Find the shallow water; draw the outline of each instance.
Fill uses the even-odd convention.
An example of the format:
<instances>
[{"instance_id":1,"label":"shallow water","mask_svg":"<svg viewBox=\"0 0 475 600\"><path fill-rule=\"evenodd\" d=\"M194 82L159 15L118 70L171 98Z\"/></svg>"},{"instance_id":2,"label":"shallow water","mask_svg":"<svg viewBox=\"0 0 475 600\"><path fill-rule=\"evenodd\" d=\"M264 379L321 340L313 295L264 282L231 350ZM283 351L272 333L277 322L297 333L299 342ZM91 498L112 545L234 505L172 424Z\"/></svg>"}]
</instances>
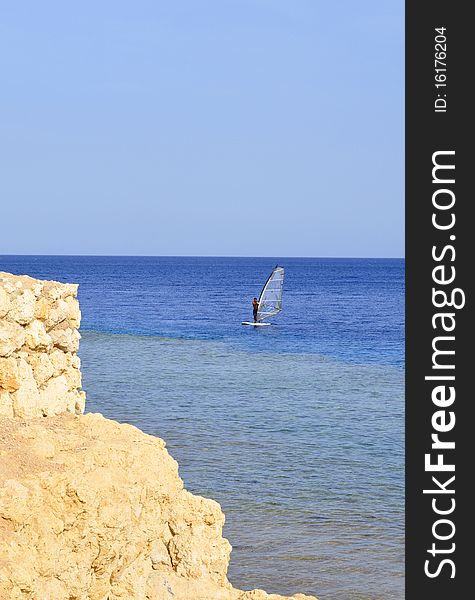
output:
<instances>
[{"instance_id":1,"label":"shallow water","mask_svg":"<svg viewBox=\"0 0 475 600\"><path fill-rule=\"evenodd\" d=\"M87 392L87 410L131 423L166 440L170 452L179 462L181 475L190 491L219 500L226 515L225 535L233 546L229 576L234 585L246 589L258 587L277 593L309 592L324 600L395 600L404 598L404 478L403 261L307 259L241 259L133 257L0 257L0 270L81 283L79 295L83 314L81 352L84 388ZM284 310L272 327L258 329L241 327L240 321L249 317L249 303L277 261L286 267Z\"/></svg>"},{"instance_id":2,"label":"shallow water","mask_svg":"<svg viewBox=\"0 0 475 600\"><path fill-rule=\"evenodd\" d=\"M403 387L402 372L394 367L346 364L315 355L237 352L218 342L181 340L84 332L81 353L89 409L123 421L132 422L145 431L164 438L172 455L179 461L181 475L190 491L219 500L226 515L225 535L233 546L229 578L242 588L261 587L274 592L287 593L302 591L318 594L320 599L402 598L403 544Z\"/></svg>"}]
</instances>

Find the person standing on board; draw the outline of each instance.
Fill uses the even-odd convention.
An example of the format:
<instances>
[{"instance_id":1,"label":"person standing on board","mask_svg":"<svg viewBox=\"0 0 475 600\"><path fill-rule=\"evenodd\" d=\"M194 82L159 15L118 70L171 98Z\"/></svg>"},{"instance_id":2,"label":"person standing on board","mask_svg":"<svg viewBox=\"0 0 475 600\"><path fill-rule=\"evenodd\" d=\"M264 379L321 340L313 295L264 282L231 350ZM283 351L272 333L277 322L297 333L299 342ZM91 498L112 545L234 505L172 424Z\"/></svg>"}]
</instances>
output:
<instances>
[{"instance_id":1,"label":"person standing on board","mask_svg":"<svg viewBox=\"0 0 475 600\"><path fill-rule=\"evenodd\" d=\"M254 297L252 302L253 310L253 315L254 321L256 324L257 320L257 316L259 303L256 297Z\"/></svg>"}]
</instances>

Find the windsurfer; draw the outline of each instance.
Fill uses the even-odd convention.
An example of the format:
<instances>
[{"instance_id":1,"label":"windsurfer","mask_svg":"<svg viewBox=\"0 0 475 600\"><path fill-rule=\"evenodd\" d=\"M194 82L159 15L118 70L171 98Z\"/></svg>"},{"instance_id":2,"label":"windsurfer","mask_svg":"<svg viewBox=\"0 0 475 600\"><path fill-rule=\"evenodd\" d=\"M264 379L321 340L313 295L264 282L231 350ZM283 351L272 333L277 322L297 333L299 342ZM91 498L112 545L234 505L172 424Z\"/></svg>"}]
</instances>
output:
<instances>
[{"instance_id":1,"label":"windsurfer","mask_svg":"<svg viewBox=\"0 0 475 600\"><path fill-rule=\"evenodd\" d=\"M254 297L252 302L253 310L253 314L254 322L257 322L257 316L259 304L257 299L258 298Z\"/></svg>"}]
</instances>

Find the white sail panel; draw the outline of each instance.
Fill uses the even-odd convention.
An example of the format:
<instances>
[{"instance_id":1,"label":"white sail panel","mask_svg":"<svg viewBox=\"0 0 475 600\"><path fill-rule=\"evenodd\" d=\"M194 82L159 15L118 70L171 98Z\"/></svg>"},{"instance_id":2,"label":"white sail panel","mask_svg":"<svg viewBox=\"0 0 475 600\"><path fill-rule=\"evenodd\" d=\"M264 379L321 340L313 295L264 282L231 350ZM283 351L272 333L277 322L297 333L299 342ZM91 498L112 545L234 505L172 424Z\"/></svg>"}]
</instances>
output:
<instances>
[{"instance_id":1,"label":"white sail panel","mask_svg":"<svg viewBox=\"0 0 475 600\"><path fill-rule=\"evenodd\" d=\"M257 316L257 321L259 322L278 314L282 309L282 298L284 275L284 268L282 267L276 266L269 277L263 288L259 297L259 302Z\"/></svg>"}]
</instances>

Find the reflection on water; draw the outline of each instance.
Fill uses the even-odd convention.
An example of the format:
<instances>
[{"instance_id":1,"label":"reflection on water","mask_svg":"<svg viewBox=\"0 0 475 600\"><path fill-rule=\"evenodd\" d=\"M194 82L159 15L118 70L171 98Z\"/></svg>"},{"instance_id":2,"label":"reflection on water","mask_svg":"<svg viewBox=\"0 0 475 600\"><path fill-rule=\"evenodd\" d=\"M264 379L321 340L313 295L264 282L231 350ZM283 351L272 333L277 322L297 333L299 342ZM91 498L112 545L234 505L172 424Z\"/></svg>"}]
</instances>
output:
<instances>
[{"instance_id":1,"label":"reflection on water","mask_svg":"<svg viewBox=\"0 0 475 600\"><path fill-rule=\"evenodd\" d=\"M226 515L225 535L233 546L229 577L235 586L246 589L257 587L280 593L307 592L319 595L320 600L403 599L403 371L391 366L349 364L313 354L254 353L214 341L184 340L84 332L81 348L88 411L135 424L148 433L164 438L172 455L179 461L181 475L190 491L219 500Z\"/></svg>"}]
</instances>

